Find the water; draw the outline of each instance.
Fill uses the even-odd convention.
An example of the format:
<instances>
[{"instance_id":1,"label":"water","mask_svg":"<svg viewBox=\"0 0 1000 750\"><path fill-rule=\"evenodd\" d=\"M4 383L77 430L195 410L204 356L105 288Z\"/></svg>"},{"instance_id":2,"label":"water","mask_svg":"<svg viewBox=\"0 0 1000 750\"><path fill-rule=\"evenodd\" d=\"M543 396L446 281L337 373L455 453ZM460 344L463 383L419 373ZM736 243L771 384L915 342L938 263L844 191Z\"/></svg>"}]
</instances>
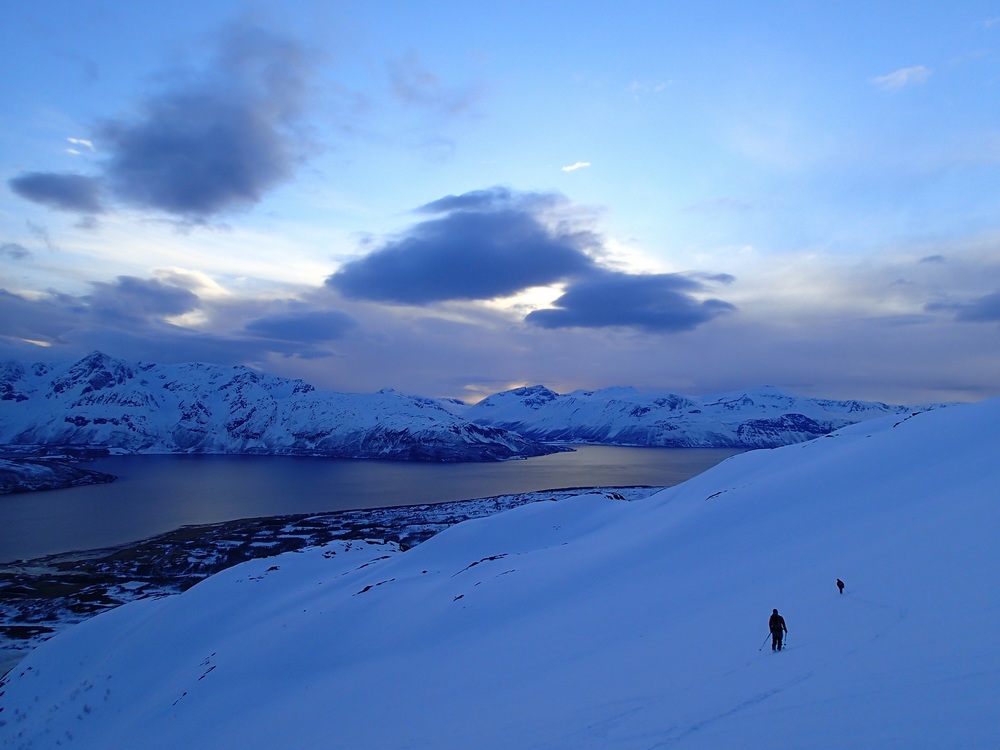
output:
<instances>
[{"instance_id":1,"label":"water","mask_svg":"<svg viewBox=\"0 0 1000 750\"><path fill-rule=\"evenodd\" d=\"M39 557L49 554L117 545L150 537L185 525L213 523L241 518L441 502L540 490L576 487L647 485L668 486L680 483L739 451L723 449L674 449L579 446L577 451L509 462L448 464L290 457L230 456L136 456L104 458L88 466L120 477L116 483L0 497L0 562Z\"/></svg>"}]
</instances>

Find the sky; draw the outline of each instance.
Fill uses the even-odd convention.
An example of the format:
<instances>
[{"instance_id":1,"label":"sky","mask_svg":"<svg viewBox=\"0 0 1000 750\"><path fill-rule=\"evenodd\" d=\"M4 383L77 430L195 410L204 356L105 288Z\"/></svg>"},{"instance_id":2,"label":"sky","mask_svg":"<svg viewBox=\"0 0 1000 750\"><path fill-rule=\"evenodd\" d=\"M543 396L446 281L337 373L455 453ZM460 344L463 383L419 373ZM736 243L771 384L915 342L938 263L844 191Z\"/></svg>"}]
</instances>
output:
<instances>
[{"instance_id":1,"label":"sky","mask_svg":"<svg viewBox=\"0 0 1000 750\"><path fill-rule=\"evenodd\" d=\"M65 362L97 349L128 360L243 364L333 390L365 393L383 388L470 401L520 385L543 384L559 392L624 385L696 396L769 384L799 395L915 403L979 400L1000 394L1000 8L997 2L704 2L427 2L239 2L231 0L120 3L6 0L0 11L0 359Z\"/></svg>"}]
</instances>

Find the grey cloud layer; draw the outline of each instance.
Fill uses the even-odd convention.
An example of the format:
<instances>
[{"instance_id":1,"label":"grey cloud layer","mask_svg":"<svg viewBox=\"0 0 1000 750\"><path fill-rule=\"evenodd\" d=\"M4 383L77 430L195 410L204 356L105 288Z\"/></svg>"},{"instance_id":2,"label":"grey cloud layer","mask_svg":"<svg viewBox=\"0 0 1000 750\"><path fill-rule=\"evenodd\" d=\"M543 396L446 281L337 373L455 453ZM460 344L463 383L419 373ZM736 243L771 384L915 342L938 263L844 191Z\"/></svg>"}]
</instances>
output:
<instances>
[{"instance_id":1,"label":"grey cloud layer","mask_svg":"<svg viewBox=\"0 0 1000 750\"><path fill-rule=\"evenodd\" d=\"M193 292L152 279L144 279L128 276L121 276L112 282L91 282L95 293L81 298L81 302L87 304L90 310L101 316L121 321L142 319L152 316L172 316L192 311L200 307L200 300Z\"/></svg>"},{"instance_id":2,"label":"grey cloud layer","mask_svg":"<svg viewBox=\"0 0 1000 750\"><path fill-rule=\"evenodd\" d=\"M354 318L340 311L309 309L303 305L302 309L278 313L253 320L244 327L247 332L263 337L277 340L308 343L322 343L339 339L355 328L357 324Z\"/></svg>"},{"instance_id":3,"label":"grey cloud layer","mask_svg":"<svg viewBox=\"0 0 1000 750\"><path fill-rule=\"evenodd\" d=\"M130 351L135 358L159 361L181 361L246 362L268 357L269 353L307 358L329 356L330 350L324 346L349 334L356 326L355 319L344 313L294 301L225 300L207 303L190 290L155 279L121 276L110 282L92 282L92 292L85 295L52 294L29 298L0 289L0 340L15 351L38 351L34 345L19 342L41 342L80 354L98 347L110 351ZM211 332L187 328L167 322L165 318L196 310L222 322L222 330ZM227 322L251 320L242 327Z\"/></svg>"},{"instance_id":4,"label":"grey cloud layer","mask_svg":"<svg viewBox=\"0 0 1000 750\"><path fill-rule=\"evenodd\" d=\"M104 158L99 176L34 172L10 179L10 187L20 196L58 209L97 214L106 208L99 199L104 192L121 202L197 221L217 213L257 202L267 190L290 177L300 157L301 134L297 132L309 69L305 55L296 43L253 26L243 25L226 30L212 70L142 101L133 116L101 122L93 138Z\"/></svg>"}]
</instances>

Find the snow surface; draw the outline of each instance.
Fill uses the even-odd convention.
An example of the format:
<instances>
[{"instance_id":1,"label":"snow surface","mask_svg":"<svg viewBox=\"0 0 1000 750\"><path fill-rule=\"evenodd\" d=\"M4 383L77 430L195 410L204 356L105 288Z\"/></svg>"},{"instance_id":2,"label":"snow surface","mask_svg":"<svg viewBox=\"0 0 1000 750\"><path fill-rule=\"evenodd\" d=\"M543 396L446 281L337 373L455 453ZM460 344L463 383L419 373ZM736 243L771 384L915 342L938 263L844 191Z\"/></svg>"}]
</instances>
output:
<instances>
[{"instance_id":1,"label":"snow surface","mask_svg":"<svg viewBox=\"0 0 1000 750\"><path fill-rule=\"evenodd\" d=\"M1000 616L997 488L1000 484L1000 400L863 423L808 443L736 456L692 480L636 503L614 502L595 495L529 505L456 525L404 553L386 545L343 543L243 564L214 576L176 597L135 602L76 626L38 648L9 676L0 700L3 748L540 748L1000 748ZM788 650L775 654L765 646L767 617L776 606L789 627ZM843 596L836 591L837 576L848 584Z\"/></svg>"}]
</instances>

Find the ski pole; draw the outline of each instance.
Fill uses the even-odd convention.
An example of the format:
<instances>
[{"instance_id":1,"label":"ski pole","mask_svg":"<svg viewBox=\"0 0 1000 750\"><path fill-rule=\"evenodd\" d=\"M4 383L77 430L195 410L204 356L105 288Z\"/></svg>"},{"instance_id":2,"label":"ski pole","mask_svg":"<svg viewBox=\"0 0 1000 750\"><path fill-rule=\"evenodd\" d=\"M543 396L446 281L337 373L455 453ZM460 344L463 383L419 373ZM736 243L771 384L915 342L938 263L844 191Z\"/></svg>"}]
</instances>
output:
<instances>
[{"instance_id":1,"label":"ski pole","mask_svg":"<svg viewBox=\"0 0 1000 750\"><path fill-rule=\"evenodd\" d=\"M769 632L768 636L765 637L764 641L761 645L758 650L761 651L766 643L768 638L772 637L771 636Z\"/></svg>"}]
</instances>

